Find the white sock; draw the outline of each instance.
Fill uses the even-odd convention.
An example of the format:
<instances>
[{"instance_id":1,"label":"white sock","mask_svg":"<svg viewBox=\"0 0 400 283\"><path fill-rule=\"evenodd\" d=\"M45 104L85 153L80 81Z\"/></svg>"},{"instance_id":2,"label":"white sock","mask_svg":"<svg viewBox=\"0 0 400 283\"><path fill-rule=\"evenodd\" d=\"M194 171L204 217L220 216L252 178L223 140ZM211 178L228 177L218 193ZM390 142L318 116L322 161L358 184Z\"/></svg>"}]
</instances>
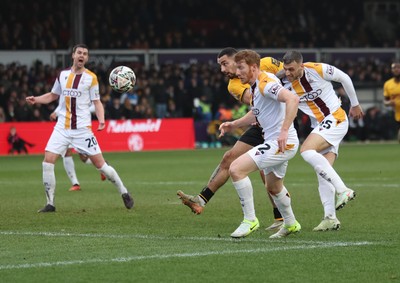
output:
<instances>
[{"instance_id":1,"label":"white sock","mask_svg":"<svg viewBox=\"0 0 400 283\"><path fill-rule=\"evenodd\" d=\"M334 186L336 193L343 193L347 188L345 184L326 158L321 154L313 150L307 150L301 153L304 160L312 166L318 175L319 175L329 182Z\"/></svg>"},{"instance_id":2,"label":"white sock","mask_svg":"<svg viewBox=\"0 0 400 283\"><path fill-rule=\"evenodd\" d=\"M251 182L248 176L243 179L235 182L232 182L237 192L242 206L242 210L244 215L244 219L251 221L252 221L256 220L256 216L255 212L253 194L253 190Z\"/></svg>"},{"instance_id":3,"label":"white sock","mask_svg":"<svg viewBox=\"0 0 400 283\"><path fill-rule=\"evenodd\" d=\"M91 158L87 158L85 162L84 163L88 165L91 165L92 163L90 159Z\"/></svg>"},{"instance_id":4,"label":"white sock","mask_svg":"<svg viewBox=\"0 0 400 283\"><path fill-rule=\"evenodd\" d=\"M64 168L66 172L68 177L73 185L78 184L79 186L79 181L78 181L75 169L73 158L72 156L66 156L68 157L63 157L63 160Z\"/></svg>"},{"instance_id":5,"label":"white sock","mask_svg":"<svg viewBox=\"0 0 400 283\"><path fill-rule=\"evenodd\" d=\"M109 180L116 186L119 191L121 195L128 192L126 187L124 185L118 174L114 168L110 166L106 163L105 162L101 169L97 169L106 176L108 180Z\"/></svg>"},{"instance_id":6,"label":"white sock","mask_svg":"<svg viewBox=\"0 0 400 283\"><path fill-rule=\"evenodd\" d=\"M291 207L291 200L290 195L285 187L283 185L283 188L281 192L275 195L270 194L274 201L284 220L284 224L287 226L291 226L291 225L295 224L296 220L293 211Z\"/></svg>"},{"instance_id":7,"label":"white sock","mask_svg":"<svg viewBox=\"0 0 400 283\"><path fill-rule=\"evenodd\" d=\"M318 188L322 205L323 205L324 211L324 216L325 218L334 219L336 218L335 201L335 191L333 185L319 175L317 174L318 181L319 185Z\"/></svg>"},{"instance_id":8,"label":"white sock","mask_svg":"<svg viewBox=\"0 0 400 283\"><path fill-rule=\"evenodd\" d=\"M54 206L54 202L55 192L56 182L54 170L54 164L44 162L42 163L43 173L43 183L45 188L45 192L47 200L47 204Z\"/></svg>"}]
</instances>

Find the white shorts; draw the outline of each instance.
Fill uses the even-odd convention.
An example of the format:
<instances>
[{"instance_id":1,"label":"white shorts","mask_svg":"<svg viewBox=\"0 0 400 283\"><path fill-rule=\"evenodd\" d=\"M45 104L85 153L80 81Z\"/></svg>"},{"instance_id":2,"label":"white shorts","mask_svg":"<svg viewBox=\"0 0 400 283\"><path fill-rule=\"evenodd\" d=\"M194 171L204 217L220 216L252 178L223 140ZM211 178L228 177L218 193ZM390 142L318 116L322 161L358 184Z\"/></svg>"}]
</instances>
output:
<instances>
[{"instance_id":1,"label":"white shorts","mask_svg":"<svg viewBox=\"0 0 400 283\"><path fill-rule=\"evenodd\" d=\"M319 153L324 154L328 152L333 152L338 156L339 146L342 141L347 133L349 125L348 119L345 120L337 124L337 120L331 113L313 129L311 133L317 134L324 138L328 143L333 145Z\"/></svg>"},{"instance_id":2,"label":"white shorts","mask_svg":"<svg viewBox=\"0 0 400 283\"><path fill-rule=\"evenodd\" d=\"M77 151L82 154L90 156L95 155L101 153L100 147L97 142L97 140L92 131L92 130L87 128L70 130L72 129L64 129L54 128L54 129L48 142L45 149L47 151L64 156L66 151L69 147L73 147Z\"/></svg>"},{"instance_id":3,"label":"white shorts","mask_svg":"<svg viewBox=\"0 0 400 283\"><path fill-rule=\"evenodd\" d=\"M261 144L253 148L247 152L254 161L260 170L263 170L265 175L266 175L272 172L279 178L283 178L285 176L289 160L295 156L299 146L298 140L288 141L288 149L286 149L284 153L278 151L279 147L277 141L273 141L265 141L264 144Z\"/></svg>"}]
</instances>

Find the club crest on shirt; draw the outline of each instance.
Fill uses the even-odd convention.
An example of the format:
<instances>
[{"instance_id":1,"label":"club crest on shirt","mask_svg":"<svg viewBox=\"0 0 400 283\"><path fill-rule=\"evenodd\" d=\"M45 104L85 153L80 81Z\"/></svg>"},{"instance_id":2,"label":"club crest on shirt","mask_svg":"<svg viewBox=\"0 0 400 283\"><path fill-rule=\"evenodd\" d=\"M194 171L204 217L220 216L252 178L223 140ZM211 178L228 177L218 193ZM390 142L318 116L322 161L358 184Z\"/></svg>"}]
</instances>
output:
<instances>
[{"instance_id":1,"label":"club crest on shirt","mask_svg":"<svg viewBox=\"0 0 400 283\"><path fill-rule=\"evenodd\" d=\"M258 116L260 112L261 111L257 108L252 108L252 111L255 116Z\"/></svg>"}]
</instances>

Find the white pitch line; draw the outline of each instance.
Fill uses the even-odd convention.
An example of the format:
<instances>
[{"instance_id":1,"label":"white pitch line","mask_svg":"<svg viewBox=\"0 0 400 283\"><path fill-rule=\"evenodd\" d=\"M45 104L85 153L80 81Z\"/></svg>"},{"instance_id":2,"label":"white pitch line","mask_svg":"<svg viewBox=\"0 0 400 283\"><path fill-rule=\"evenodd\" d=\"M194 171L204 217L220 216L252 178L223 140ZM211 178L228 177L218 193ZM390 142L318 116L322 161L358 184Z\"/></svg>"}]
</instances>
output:
<instances>
[{"instance_id":1,"label":"white pitch line","mask_svg":"<svg viewBox=\"0 0 400 283\"><path fill-rule=\"evenodd\" d=\"M24 264L6 265L0 265L0 270L26 269L31 268L38 268L73 265L85 264L102 263L125 262L149 260L155 259L156 260L163 260L173 258L185 258L206 256L215 255L240 254L259 253L265 253L278 251L297 250L304 250L320 248L327 248L347 246L358 246L371 244L366 242L361 242L359 243L327 243L320 245L312 245L306 244L295 246L291 246L251 249L230 250L189 253L178 253L159 255L134 256L108 259L96 259L80 260L68 261L48 262Z\"/></svg>"},{"instance_id":2,"label":"white pitch line","mask_svg":"<svg viewBox=\"0 0 400 283\"><path fill-rule=\"evenodd\" d=\"M212 241L235 242L235 243L242 242L250 242L275 243L280 243L284 242L286 243L309 244L314 245L312 244L322 245L327 243L323 241L301 240L296 239L292 238L286 238L281 240L261 239L248 238L242 239L233 239L229 237L208 237L174 236L161 236L157 235L135 234L104 234L82 233L54 232L30 232L8 231L0 231L0 235L25 236L29 236L60 237L72 237L95 238L125 239L133 239L156 240L174 240L201 241ZM368 245L372 244L374 243L365 241L359 242L342 242L329 242L328 243L338 245L348 244L351 245Z\"/></svg>"}]
</instances>

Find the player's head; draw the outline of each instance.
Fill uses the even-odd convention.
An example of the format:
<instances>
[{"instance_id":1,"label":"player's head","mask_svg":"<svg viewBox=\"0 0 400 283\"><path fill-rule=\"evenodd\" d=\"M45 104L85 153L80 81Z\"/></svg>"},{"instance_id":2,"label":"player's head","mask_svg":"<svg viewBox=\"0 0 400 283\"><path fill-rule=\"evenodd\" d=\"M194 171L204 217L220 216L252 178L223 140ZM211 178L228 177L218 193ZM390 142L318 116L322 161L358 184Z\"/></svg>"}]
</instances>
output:
<instances>
[{"instance_id":1,"label":"player's head","mask_svg":"<svg viewBox=\"0 0 400 283\"><path fill-rule=\"evenodd\" d=\"M283 63L283 68L285 72L287 79L291 82L300 78L303 74L304 67L303 64L303 57L301 53L297 51L289 51L287 52L286 52L282 59Z\"/></svg>"},{"instance_id":2,"label":"player's head","mask_svg":"<svg viewBox=\"0 0 400 283\"><path fill-rule=\"evenodd\" d=\"M241 50L234 55L234 60L236 64L236 76L240 79L242 83L254 83L258 75L259 68L260 64L260 56L257 52L250 50Z\"/></svg>"},{"instance_id":3,"label":"player's head","mask_svg":"<svg viewBox=\"0 0 400 283\"><path fill-rule=\"evenodd\" d=\"M395 78L400 79L400 60L395 60L391 65L391 69L392 73Z\"/></svg>"},{"instance_id":4,"label":"player's head","mask_svg":"<svg viewBox=\"0 0 400 283\"><path fill-rule=\"evenodd\" d=\"M222 73L226 76L231 79L236 77L235 72L236 74L236 66L233 58L236 53L238 52L235 48L229 47L222 49L218 55L217 60L218 64L220 65L220 69Z\"/></svg>"},{"instance_id":5,"label":"player's head","mask_svg":"<svg viewBox=\"0 0 400 283\"><path fill-rule=\"evenodd\" d=\"M77 44L73 47L72 52L73 65L78 68L82 68L87 62L89 58L89 53L87 45L80 43L82 44Z\"/></svg>"}]
</instances>

